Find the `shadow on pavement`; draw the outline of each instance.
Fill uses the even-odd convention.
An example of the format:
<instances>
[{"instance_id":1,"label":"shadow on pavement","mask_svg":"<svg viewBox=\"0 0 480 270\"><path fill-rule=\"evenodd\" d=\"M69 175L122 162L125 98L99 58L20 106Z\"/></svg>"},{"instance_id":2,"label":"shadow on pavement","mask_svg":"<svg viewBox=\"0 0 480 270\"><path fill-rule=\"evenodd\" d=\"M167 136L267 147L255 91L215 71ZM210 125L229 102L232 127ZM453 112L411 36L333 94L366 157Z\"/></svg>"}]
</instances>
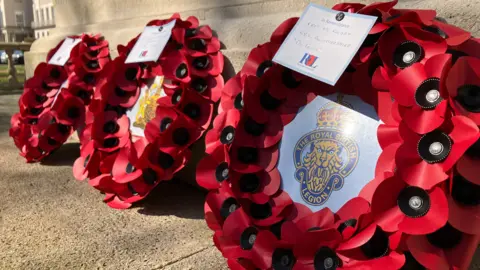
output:
<instances>
[{"instance_id":1,"label":"shadow on pavement","mask_svg":"<svg viewBox=\"0 0 480 270\"><path fill-rule=\"evenodd\" d=\"M203 212L205 197L207 192L177 179L172 180L172 181L160 183L149 195L145 200L133 206L133 208L138 208L137 212L146 215L162 216L167 215L172 215L184 218L193 219L204 219L204 212Z\"/></svg>"},{"instance_id":2,"label":"shadow on pavement","mask_svg":"<svg viewBox=\"0 0 480 270\"><path fill-rule=\"evenodd\" d=\"M41 165L52 166L73 166L75 161L80 155L80 143L68 143L68 142L63 145L41 161Z\"/></svg>"}]
</instances>

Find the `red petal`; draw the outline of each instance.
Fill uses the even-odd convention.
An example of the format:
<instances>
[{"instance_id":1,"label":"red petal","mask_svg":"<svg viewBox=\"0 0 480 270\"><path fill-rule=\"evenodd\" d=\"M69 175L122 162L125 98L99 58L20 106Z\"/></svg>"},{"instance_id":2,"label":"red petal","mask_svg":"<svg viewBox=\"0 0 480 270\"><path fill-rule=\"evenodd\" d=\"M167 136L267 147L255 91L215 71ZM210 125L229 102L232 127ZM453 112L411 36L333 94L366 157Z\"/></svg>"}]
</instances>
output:
<instances>
[{"instance_id":1,"label":"red petal","mask_svg":"<svg viewBox=\"0 0 480 270\"><path fill-rule=\"evenodd\" d=\"M430 244L425 236L410 236L407 240L407 245L411 253L416 260L423 265L429 268L429 269L448 270L450 269L447 259L443 250L434 246Z\"/></svg>"},{"instance_id":2,"label":"red petal","mask_svg":"<svg viewBox=\"0 0 480 270\"><path fill-rule=\"evenodd\" d=\"M445 119L445 116L448 105L446 101L442 101L434 110L425 110L415 104L411 109L405 109L403 118L407 126L415 132L419 134L425 134L434 130L441 126Z\"/></svg>"},{"instance_id":3,"label":"red petal","mask_svg":"<svg viewBox=\"0 0 480 270\"><path fill-rule=\"evenodd\" d=\"M417 63L399 72L392 80L390 88L390 92L395 99L400 105L409 107L415 105L415 93L417 89L422 83L422 82L428 78L423 65L419 63Z\"/></svg>"}]
</instances>

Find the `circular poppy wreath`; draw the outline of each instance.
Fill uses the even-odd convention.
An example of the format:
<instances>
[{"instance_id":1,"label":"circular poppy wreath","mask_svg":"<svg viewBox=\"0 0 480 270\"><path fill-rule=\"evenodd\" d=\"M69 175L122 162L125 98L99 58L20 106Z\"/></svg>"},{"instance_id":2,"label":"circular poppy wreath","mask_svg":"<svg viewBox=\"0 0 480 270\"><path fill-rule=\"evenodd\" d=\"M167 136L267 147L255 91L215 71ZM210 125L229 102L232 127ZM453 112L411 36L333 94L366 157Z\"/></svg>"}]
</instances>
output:
<instances>
[{"instance_id":1,"label":"circular poppy wreath","mask_svg":"<svg viewBox=\"0 0 480 270\"><path fill-rule=\"evenodd\" d=\"M26 81L24 85L24 91L19 100L19 113L14 114L11 119L10 135L14 140L15 144L20 150L20 154L29 162L35 162L39 161L61 146L76 129L81 128L84 123L86 108L90 103L94 91L96 78L101 70L110 60L108 43L102 36L82 34L81 36L71 36L72 39L81 39L81 42L72 49L69 59L64 66L53 65L48 63L61 46L64 40L48 53L46 62L42 62L35 68L34 76Z\"/></svg>"},{"instance_id":2,"label":"circular poppy wreath","mask_svg":"<svg viewBox=\"0 0 480 270\"><path fill-rule=\"evenodd\" d=\"M189 17L184 22L178 14L174 14L171 18L164 20L156 20L149 22L146 26L160 26L176 19L172 35L158 61L154 62L125 64L125 60L137 40L138 36L130 41L127 46L118 46L119 56L106 66L98 85L94 100L89 108L93 115L83 133L83 142L81 148L81 155L74 164L74 175L79 181L89 177L88 183L105 194L104 200L110 207L121 209L130 207L133 203L143 199L161 181L169 180L186 165L191 156L190 146L200 139L211 123L215 103L219 100L224 83L222 75L224 60L221 52L219 39L214 36L209 26L200 26L197 17ZM142 87L158 76L163 76L163 88L166 95L157 99L150 112L145 118L146 123L144 131L145 137L135 136L130 132L130 120L125 113L137 103Z\"/></svg>"},{"instance_id":3,"label":"circular poppy wreath","mask_svg":"<svg viewBox=\"0 0 480 270\"><path fill-rule=\"evenodd\" d=\"M332 9L377 16L377 21L357 54L335 86L330 86L273 63L272 58L299 18L288 19L275 30L269 41L252 50L241 71L225 85L213 128L206 134L206 156L197 166L197 183L210 190L204 206L206 223L214 232L213 241L233 269L446 269L466 267L478 243L480 198L480 177L474 173L479 157L480 91L480 43L467 32L438 19L434 10L402 10L393 8L397 1L369 4L338 4ZM348 201L335 213L328 208L313 212L303 204L293 202L288 193L282 189L281 177L277 164L284 126L293 121L298 111L317 96L325 96L333 93L357 96L374 108L382 122L377 131L378 142L382 150L375 167L375 177L361 191L358 196Z\"/></svg>"}]
</instances>

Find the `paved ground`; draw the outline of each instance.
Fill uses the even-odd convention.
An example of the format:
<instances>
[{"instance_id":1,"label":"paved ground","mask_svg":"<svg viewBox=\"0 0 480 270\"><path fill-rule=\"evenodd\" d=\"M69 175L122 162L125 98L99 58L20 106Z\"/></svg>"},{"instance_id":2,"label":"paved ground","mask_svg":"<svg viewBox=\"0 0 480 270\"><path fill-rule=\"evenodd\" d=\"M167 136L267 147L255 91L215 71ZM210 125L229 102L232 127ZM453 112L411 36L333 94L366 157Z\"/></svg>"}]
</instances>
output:
<instances>
[{"instance_id":1,"label":"paved ground","mask_svg":"<svg viewBox=\"0 0 480 270\"><path fill-rule=\"evenodd\" d=\"M85 183L76 181L72 176L71 167L78 154L78 144L69 142L42 164L26 164L20 156L8 135L10 115L17 110L18 95L6 95L0 91L0 265L0 269L203 269L214 270L227 269L223 259L213 245L210 232L203 219L203 205L205 194L197 189L180 182L167 183L158 187L146 202L132 209L121 211L111 209L102 203L102 195Z\"/></svg>"}]
</instances>

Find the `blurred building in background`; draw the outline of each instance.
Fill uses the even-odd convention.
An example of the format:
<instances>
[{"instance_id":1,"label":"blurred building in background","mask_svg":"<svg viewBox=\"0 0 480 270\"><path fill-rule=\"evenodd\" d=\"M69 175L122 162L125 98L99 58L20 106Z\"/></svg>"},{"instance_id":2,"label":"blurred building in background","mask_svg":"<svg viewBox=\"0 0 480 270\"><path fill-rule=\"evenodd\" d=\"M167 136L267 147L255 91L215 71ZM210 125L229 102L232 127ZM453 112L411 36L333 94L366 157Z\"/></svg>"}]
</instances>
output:
<instances>
[{"instance_id":1,"label":"blurred building in background","mask_svg":"<svg viewBox=\"0 0 480 270\"><path fill-rule=\"evenodd\" d=\"M55 14L54 9L53 0L33 0L33 21L31 25L34 31L34 37L37 39L44 37L49 36L50 32L55 26Z\"/></svg>"},{"instance_id":2,"label":"blurred building in background","mask_svg":"<svg viewBox=\"0 0 480 270\"><path fill-rule=\"evenodd\" d=\"M32 0L0 0L0 42L22 42L26 38L33 36L33 32L31 26L33 19L32 4Z\"/></svg>"}]
</instances>

